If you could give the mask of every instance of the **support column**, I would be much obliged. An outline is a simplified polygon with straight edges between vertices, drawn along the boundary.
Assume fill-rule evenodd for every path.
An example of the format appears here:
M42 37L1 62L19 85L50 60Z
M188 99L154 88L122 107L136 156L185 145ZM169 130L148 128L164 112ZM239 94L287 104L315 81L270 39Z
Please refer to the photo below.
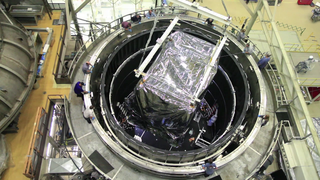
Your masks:
M71 20L73 20L73 24L74 23L77 34L77 37L80 41L81 46L83 45L83 41L82 36L80 32L80 30L77 19L75 10L74 9L73 5L71 0L67 0L65 4L66 6L66 22L69 27L71 23ZM69 29L68 32L67 30L68 34L67 33L68 38L71 38L71 35Z
M261 2L264 0L260 0L260 2L259 0L256 8L250 19L246 28L246 33L244 34L248 35L250 32L258 16L258 13L256 12L261 11L262 7L263 7L263 3Z

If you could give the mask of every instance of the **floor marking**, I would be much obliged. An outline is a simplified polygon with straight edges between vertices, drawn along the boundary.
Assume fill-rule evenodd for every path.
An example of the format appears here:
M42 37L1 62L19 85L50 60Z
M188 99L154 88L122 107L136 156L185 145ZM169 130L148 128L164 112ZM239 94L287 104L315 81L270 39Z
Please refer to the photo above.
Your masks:
M92 131L88 133L83 135L84 136L79 137L78 140L83 138L84 137L85 137L93 133L93 131Z
M261 154L250 146L248 147L253 150L255 152L260 156L261 156Z
M120 171L122 169L123 165L123 163L121 166L113 177L112 179L114 179Z

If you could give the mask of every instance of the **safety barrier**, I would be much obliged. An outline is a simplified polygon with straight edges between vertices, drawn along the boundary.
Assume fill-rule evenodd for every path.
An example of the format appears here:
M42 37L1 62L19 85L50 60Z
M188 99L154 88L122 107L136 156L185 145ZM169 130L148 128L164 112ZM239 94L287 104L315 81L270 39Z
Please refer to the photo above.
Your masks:
M44 141L46 137L47 127L45 126L47 123L47 115L46 111L42 107L38 107L38 109L34 126L32 133L32 135L28 150L27 157L25 164L25 169L23 173L26 177L34 179L39 168L41 164L42 157L42 153L41 149L43 146Z
M39 179L39 175L41 166L41 161L44 159L43 154L44 150L45 142L48 137L47 133L49 129L48 128L49 123L48 112L50 107L50 103L52 103L57 100L61 100L63 99L63 95L59 94L51 94L53 95L48 95L47 100L45 107L46 108L40 107L39 106L36 115L34 126L32 132L30 143L28 149L27 158L25 164L25 168L23 174L27 177L31 179Z

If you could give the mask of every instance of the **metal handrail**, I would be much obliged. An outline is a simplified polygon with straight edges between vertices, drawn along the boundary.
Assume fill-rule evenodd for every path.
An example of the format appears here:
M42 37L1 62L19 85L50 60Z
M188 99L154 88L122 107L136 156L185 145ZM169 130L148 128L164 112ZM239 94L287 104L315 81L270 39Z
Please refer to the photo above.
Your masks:
M47 130L46 128L42 129L45 125L46 119L47 114L44 108L40 107L39 106L36 115L35 121L31 136L31 140L29 144L27 156L27 158L25 161L24 171L23 173L26 177L31 178L35 178L36 174L37 169L38 170L37 166L41 163L41 149L40 147L46 135Z
M287 102L287 99L282 92L281 87L281 83L280 83L274 70L273 69L271 64L269 60L268 65L268 69L270 69L270 71L267 71L268 76L271 77L270 74L271 76L270 72L275 78L277 87L279 87L280 96L281 100L281 102ZM266 53L263 53L257 48L255 43L249 39L247 39L246 42L242 40L241 41L243 44L244 45L248 43L249 43L252 48L253 46L253 55L254 53L256 57L253 56L257 63L260 59ZM236 25L232 24L229 25L231 29L230 32L234 33L237 37L240 31L240 30ZM273 89L276 96L276 90L274 86ZM279 106L278 103L277 106Z
M57 53L55 58L54 65L52 72L52 74L55 76L59 74L55 73L56 71L56 67L58 63L60 62L61 64L60 58L61 58L60 54L62 49L62 44L65 44L63 43L64 39L63 38L59 38L58 46L57 49ZM60 37L63 33L63 31L65 26L63 23L61 26L60 33ZM57 62L58 60L59 62Z
M273 89L275 97L276 98L280 97L280 103L281 104L277 103L277 108L281 106L282 105L288 104L286 103L288 102L284 92L283 87L280 82L278 78L279 74L278 76L273 69L273 68L270 64L269 62L268 64L269 70L268 68L267 73L271 83L276 85L277 86L273 86ZM274 83L271 75L273 75L274 79L275 82ZM277 90L278 92L280 94L277 94ZM278 98L277 101L278 103Z
M126 18L130 17L129 20L133 15L146 12L149 10L142 10L140 11L139 11L127 14L123 16L108 23L95 33L95 34L103 32L106 33L105 37L106 37L113 33L111 30L117 30L121 28L121 24L123 21L123 19L128 19ZM82 58L83 53L82 51L78 51L75 56L70 66L70 68L68 72L69 77L72 77L73 72L75 64L79 61L78 60ZM155 8L154 10L156 11L161 10L159 11L168 10L172 10L172 12L176 11L195 12L181 8L171 7L162 7L160 8ZM91 40L91 38L89 38L80 49L86 51L86 46L89 42L93 42ZM140 14L141 16L145 16L144 14ZM159 14L162 15L166 15L163 13ZM171 15L174 14L174 13L169 14ZM80 52L82 54L79 56ZM180 14L178 13L176 13L176 14ZM94 36L94 34L91 35Z
M120 29L120 26L123 21L123 19L126 19L130 16L129 20L132 16L133 15L143 12L143 13L149 10L142 10L132 13L130 13L112 21L107 24L97 32L95 33L100 33L104 30L107 35L105 36L107 36L113 33L109 30L116 30ZM81 51L78 51L75 56L74 60L73 60L69 70L68 73L69 77L71 77L73 73L73 70L75 65L82 56L83 54ZM159 11L166 10L172 10L172 12L176 11L180 11L181 10L187 12L195 12L193 11L180 8L172 7L166 8L162 7L160 8L155 8L154 10L156 11L161 10ZM80 49L86 51L86 46L90 41L91 43L91 38L89 38ZM80 56L79 57L79 53L82 53ZM165 15L163 12L161 15ZM139 14L142 16L144 16L144 13L143 15ZM174 13L171 13L171 14L172 15ZM93 37L94 35L94 34L92 35Z

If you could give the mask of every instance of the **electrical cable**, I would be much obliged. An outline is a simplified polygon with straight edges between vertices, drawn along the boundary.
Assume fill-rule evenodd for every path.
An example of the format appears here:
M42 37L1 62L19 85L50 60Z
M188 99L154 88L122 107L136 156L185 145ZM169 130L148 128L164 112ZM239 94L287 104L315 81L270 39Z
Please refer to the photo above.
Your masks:
M140 61L139 66L140 66L143 61L145 54L146 51L150 42L155 28L158 20L159 14L160 16L160 12L159 10L154 20L154 23L149 35L149 39L147 41L146 45L144 49L144 52Z
M230 16L227 9L225 4L224 1L225 0L221 0L223 5L228 17L230 17Z

